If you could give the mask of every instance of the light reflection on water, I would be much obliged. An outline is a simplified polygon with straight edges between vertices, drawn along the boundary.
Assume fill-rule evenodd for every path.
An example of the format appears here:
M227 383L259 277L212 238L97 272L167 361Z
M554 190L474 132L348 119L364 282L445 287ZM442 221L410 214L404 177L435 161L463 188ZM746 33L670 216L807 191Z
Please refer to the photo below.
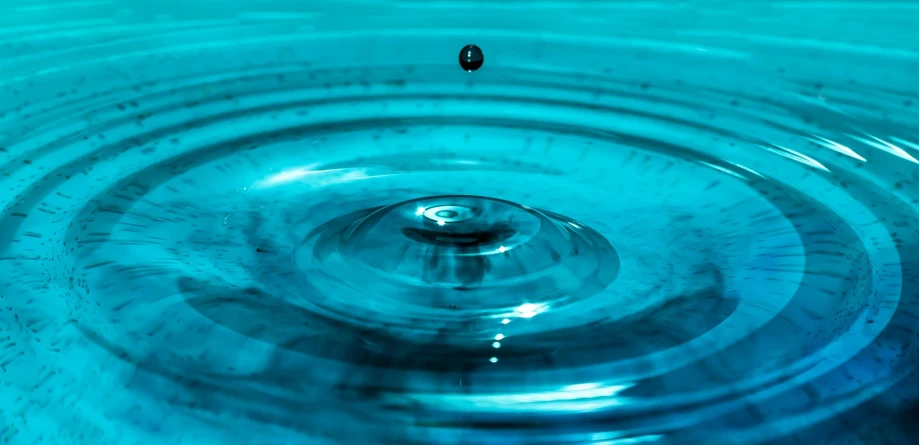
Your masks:
M918 15L912 2L585 2L253 1L220 2L103 0L84 2L13 2L0 20L0 181L4 187L0 239L0 438L9 443L176 444L796 444L882 444L915 442L919 252L919 99L915 88L919 65ZM485 66L473 74L459 69L456 52L471 42L485 50Z

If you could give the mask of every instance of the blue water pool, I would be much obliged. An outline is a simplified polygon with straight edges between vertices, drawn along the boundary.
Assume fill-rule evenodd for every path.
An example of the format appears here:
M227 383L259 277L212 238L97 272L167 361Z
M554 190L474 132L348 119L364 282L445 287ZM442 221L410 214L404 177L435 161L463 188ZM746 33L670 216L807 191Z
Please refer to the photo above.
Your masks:
M911 1L684 1L156 0L6 0L0 11L0 443L31 444L662 445L870 445L919 443L919 100L919 5ZM485 64L474 73L461 69L457 55L469 43L482 49Z

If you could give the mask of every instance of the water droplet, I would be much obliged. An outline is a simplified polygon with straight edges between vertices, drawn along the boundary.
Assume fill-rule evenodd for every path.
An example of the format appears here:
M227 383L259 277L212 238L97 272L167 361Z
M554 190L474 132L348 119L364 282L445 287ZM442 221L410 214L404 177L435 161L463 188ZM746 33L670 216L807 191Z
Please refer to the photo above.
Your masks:
M459 55L459 62L462 69L468 72L474 72L481 68L484 62L484 55L481 49L474 45L468 45L463 47Z

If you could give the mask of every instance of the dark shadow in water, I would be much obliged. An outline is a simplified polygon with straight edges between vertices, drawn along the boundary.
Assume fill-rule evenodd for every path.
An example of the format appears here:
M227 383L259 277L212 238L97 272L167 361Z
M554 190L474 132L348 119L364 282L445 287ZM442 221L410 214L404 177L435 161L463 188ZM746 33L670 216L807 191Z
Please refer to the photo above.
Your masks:
M190 307L220 325L244 335L298 353L372 367L433 371L437 372L467 370L489 366L488 359L496 353L488 341L462 345L421 335L427 343L416 343L392 336L384 329L368 329L313 313L254 288L240 289L184 278L178 284ZM589 325L516 337L501 349L503 371L583 366L643 355L652 351L680 345L707 332L727 318L736 308L737 300L723 298L720 276L717 284L689 295L676 296L660 306L615 322L599 322ZM444 326L443 333L466 332L470 326Z

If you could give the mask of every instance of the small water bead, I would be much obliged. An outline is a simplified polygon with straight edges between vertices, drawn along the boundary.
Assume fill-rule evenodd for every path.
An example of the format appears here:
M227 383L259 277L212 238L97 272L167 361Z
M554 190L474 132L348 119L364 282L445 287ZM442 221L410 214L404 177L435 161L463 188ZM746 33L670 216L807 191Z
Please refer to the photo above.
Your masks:
M474 45L468 45L463 47L459 55L459 62L462 69L468 72L474 72L480 69L484 63L484 55L481 49Z

